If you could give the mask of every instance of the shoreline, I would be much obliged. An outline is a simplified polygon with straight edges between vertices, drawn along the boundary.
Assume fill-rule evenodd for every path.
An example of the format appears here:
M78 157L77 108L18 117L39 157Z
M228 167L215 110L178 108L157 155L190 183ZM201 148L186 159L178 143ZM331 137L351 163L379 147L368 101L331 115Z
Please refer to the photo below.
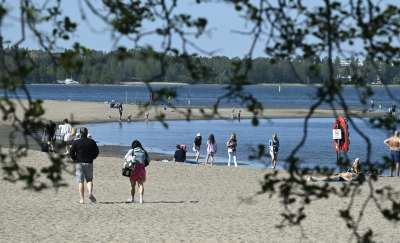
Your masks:
M96 83L72 84L71 86L75 85L88 86L131 86L146 85L146 84L151 85L163 86L161 85L170 86L176 86L199 85L205 85L226 86L230 83L215 84L217 83L196 83L174 82L151 82L147 83L138 81L139 82L122 82L118 84L106 83ZM294 83L253 83L251 84L244 84L243 87L250 86L258 86L256 85L265 86L298 87L321 87L324 85L319 83L314 84ZM370 84L366 87L400 87L400 84ZM65 85L67 84L51 83L26 83L29 85ZM357 85L349 84L343 84L344 87L354 87Z
M252 119L254 115L245 108L238 107L226 108L218 108L218 114L214 114L214 110L212 108L185 108L181 107L164 109L162 105L154 106L150 106L146 108L135 104L124 104L122 122L128 122L130 117L132 122L139 121L145 121L145 113L149 112L149 121L159 121L161 116L166 121L183 120L231 120L233 115L237 116L238 112L241 111L241 119ZM42 117L47 120L51 120L59 124L65 117L75 124L92 123L119 122L119 117L118 110L110 108L108 103L102 102L77 101L43 100L43 106L45 113ZM266 108L256 117L259 119L282 118L304 118L308 115L309 109L303 108L284 108L278 109L272 108ZM318 109L314 111L312 118L333 118L334 114L332 110L326 109ZM386 113L380 112L370 112L354 111L350 114L355 117L361 117L365 118L374 117L380 117ZM17 116L22 117L23 113L21 107L17 106ZM10 121L1 121L0 124L10 124ZM337 110L336 114L343 114L343 111ZM187 116L190 109L190 119Z

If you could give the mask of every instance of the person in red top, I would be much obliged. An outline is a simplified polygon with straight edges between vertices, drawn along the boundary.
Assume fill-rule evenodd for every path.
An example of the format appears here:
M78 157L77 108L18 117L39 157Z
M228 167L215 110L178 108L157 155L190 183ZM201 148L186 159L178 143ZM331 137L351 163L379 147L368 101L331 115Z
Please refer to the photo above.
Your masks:
M133 169L132 173L130 177L131 189L131 198L127 201L133 203L134 201L136 183L138 184L139 194L139 202L143 204L144 187L144 183L146 180L146 174L145 165L149 163L149 158L148 154L144 149L141 144L137 139L132 142L131 148L124 157L126 161L124 166L129 166Z

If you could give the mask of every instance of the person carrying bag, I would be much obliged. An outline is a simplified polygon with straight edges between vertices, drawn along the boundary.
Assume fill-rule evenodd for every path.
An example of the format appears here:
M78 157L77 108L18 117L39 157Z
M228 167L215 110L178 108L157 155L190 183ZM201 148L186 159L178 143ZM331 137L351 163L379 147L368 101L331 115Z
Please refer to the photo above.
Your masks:
M146 179L146 172L145 167L149 165L150 160L148 154L144 149L141 144L137 139L132 142L131 148L124 157L125 159L124 165L122 171L122 175L130 178L131 186L131 199L127 200L130 202L134 202L135 188L137 182L138 186L140 195L140 203L143 203L143 199L144 187L143 185Z

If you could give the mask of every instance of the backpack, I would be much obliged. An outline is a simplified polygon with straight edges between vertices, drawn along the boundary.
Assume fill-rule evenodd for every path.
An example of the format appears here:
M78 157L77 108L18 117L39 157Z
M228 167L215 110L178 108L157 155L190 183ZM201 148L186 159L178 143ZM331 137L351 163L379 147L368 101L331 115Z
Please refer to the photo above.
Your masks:
M150 162L150 159L147 152L145 150L145 154L146 158L145 156L145 161L144 162L146 168L149 164Z
M146 151L139 148L135 148L132 153L133 161L133 163L140 163L145 165L146 168L149 164L150 160L147 152Z
M132 152L132 162L135 163L140 163L144 164L145 158L145 154L144 150L143 150L139 148L135 148Z

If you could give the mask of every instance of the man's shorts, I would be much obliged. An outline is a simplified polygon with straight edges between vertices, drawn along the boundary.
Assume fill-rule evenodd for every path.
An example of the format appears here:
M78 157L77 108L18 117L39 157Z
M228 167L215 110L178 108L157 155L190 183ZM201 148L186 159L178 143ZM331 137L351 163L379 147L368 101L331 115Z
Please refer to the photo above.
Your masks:
M391 150L391 156L393 163L400 163L400 151Z
M77 182L82 183L86 180L86 182L91 182L93 179L93 164L91 163L76 163L75 168L75 173Z

